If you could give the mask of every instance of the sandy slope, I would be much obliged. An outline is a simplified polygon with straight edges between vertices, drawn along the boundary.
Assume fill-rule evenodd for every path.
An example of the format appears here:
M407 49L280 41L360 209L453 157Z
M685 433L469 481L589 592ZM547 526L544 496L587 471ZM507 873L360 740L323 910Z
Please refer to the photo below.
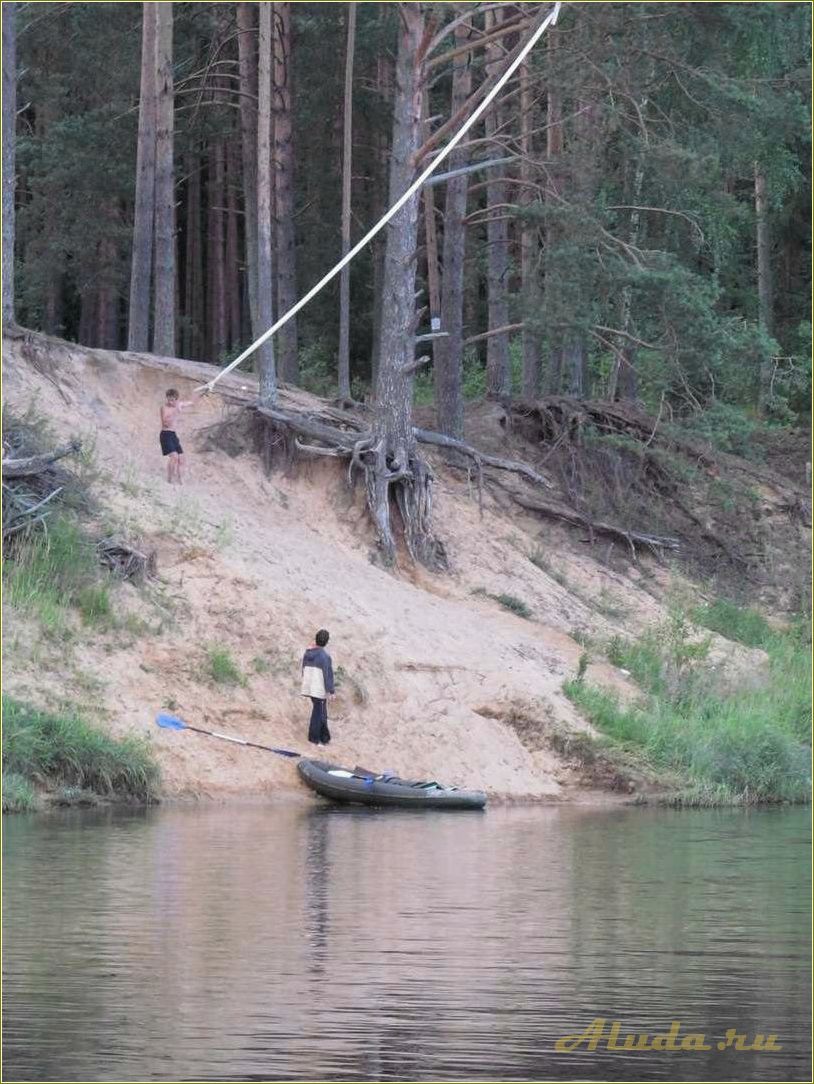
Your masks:
M17 615L7 615L5 688L44 706L64 699L80 703L115 732L148 735L161 761L168 794L270 793L299 787L293 762L187 733L169 734L151 725L155 712L168 705L189 722L305 752L306 702L298 696L299 659L317 627L329 627L334 664L346 675L333 707L334 759L485 788L494 795L518 798L568 797L576 790L570 773L549 750L527 748L500 718L512 702L523 701L542 722L584 727L561 692L562 679L575 670L582 649L568 634L576 629L597 632L630 631L657 620L662 613L651 592L661 572L619 574L594 561L578 535L503 513L487 500L482 518L466 480L444 473L437 487L437 526L454 560L453 574L440 577L409 567L389 573L369 562L371 534L360 495L349 492L342 465L320 459L268 480L254 455L196 450L196 432L223 417L224 400L212 395L184 419L181 435L189 453L187 485L168 487L158 446L158 409L168 385L188 396L209 367L75 348L36 337L5 342L4 398L19 410L34 402L60 435L79 432L94 443L102 477L97 487L109 524L157 549L160 580L148 603L129 585L117 590L121 609L143 614L154 632L86 634L76 646L53 645ZM228 648L249 680L243 689L216 685L204 675L206 650L211 645ZM521 597L534 612L531 622L502 609L480 591ZM591 678L625 689L625 678L609 666L591 666ZM527 559L537 546L549 557L556 579ZM247 379L243 377L223 382L234 389Z

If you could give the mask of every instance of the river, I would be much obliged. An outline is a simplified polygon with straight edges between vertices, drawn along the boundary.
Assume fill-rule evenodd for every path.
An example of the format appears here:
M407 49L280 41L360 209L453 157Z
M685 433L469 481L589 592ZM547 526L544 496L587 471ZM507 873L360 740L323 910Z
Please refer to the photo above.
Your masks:
M139 811L78 811L4 818L3 907L3 1080L431 1080L435 1079L810 1080L810 816L808 810L674 812L647 808L497 807L482 813L406 813L295 804L163 807ZM710 1050L614 1050L629 1032L663 1035L679 1021L678 1043L694 1032ZM726 1040L727 1028L747 1037L773 1034L775 1050L740 1050ZM606 1021L593 1051L585 1032L597 1018ZM556 1050L556 1042L570 1035L572 1050ZM607 1041L613 1022L621 1024L615 1044Z

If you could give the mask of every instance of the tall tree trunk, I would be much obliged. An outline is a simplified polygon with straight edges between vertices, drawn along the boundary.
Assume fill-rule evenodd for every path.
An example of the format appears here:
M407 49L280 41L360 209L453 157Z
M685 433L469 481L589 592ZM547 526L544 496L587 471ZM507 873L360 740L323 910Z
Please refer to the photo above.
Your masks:
M14 324L14 255L15 233L15 176L16 154L16 96L17 74L16 49L16 2L2 3L2 58L3 70L2 77L3 171L2 236L3 246L2 265L3 323Z
M534 221L527 217L522 220L520 242L521 256L520 260L521 268L524 325L522 333L522 392L525 399L534 399L539 395L541 370L541 344L540 325L542 300L540 286L538 228ZM520 96L521 152L523 156L521 163L520 176L522 183L519 204L528 211L535 201L531 184L535 173L533 159L534 150L532 133L534 128L533 99L529 62L525 61L521 68L521 85Z
M508 221L502 208L490 213L487 226L488 329L492 330L509 324L508 281L510 263L509 248ZM506 397L511 394L511 377L509 353L509 336L507 332L489 336L487 340L487 396ZM487 207L495 207L507 203L507 187L503 177L504 167L489 170L489 181L487 187ZM486 112L485 125L487 139L491 139L502 126L503 112L496 103ZM502 45L498 42L485 46L487 79L492 74L504 55ZM485 28L487 33L500 27L504 13L498 9L485 14Z
M202 354L200 332L200 305L199 301L202 284L201 249L200 239L201 219L200 205L201 195L200 170L202 165L197 151L191 151L187 158L185 257L184 264L184 314L182 351L185 358L197 358Z
M293 306L297 299L294 218L292 106L291 6L289 2L278 2L273 5L273 110L274 151L273 156L274 179L273 184L275 212L275 264L277 291L277 311L280 316ZM299 373L296 318L292 318L278 333L278 353L280 378L288 383L297 384Z
M412 372L410 368L414 352L416 257L419 197L416 193L388 224L384 268L381 347L372 448L367 452L374 464L367 470L368 502L376 527L378 545L386 563L395 560L396 542L391 522L391 492L400 513L406 545L412 557L433 568L444 564L443 546L431 535L431 498L432 476L427 464L418 456L412 425ZM414 163L421 136L422 52L425 18L421 3L401 3L398 10L400 18L389 192L391 205L406 191L414 177Z
M549 220L546 226L545 249L545 288L544 301L549 350L549 357L545 380L545 388L548 394L558 394L560 390L563 362L563 338L562 334L563 304L561 278L557 272L557 249L561 241L561 231ZM547 46L549 74L547 100L547 156L549 164L549 184L553 191L546 199L552 211L557 209L556 195L561 187L561 167L559 161L563 153L562 98L557 82L556 61L558 31L549 29Z
M149 345L151 279L155 206L156 139L156 35L158 2L145 2L142 6L142 47L135 200L128 321L128 349L132 351L148 351Z
M119 294L116 281L117 263L116 245L112 238L117 224L117 210L115 201L111 201L101 213L109 224L109 228L100 243L98 254L98 271L99 275L96 341L97 345L105 349L116 349L119 345L118 336L119 314Z
M258 256L258 324L265 332L274 322L272 259L272 193L270 133L272 88L272 4L263 1L259 5L258 61L257 170ZM276 402L277 386L273 340L269 340L257 350L257 364L259 379L259 395L261 404L267 406Z
M155 229L154 320L153 352L171 357L176 353L175 338L176 289L174 158L174 99L172 66L173 44L173 22L172 3L158 3L156 29L156 118Z
M227 317L225 283L225 243L224 234L225 216L224 212L225 182L225 151L223 142L219 140L209 148L208 209L208 253L207 262L209 309L209 361L220 362L227 350Z
M622 289L621 330L625 333L617 343L617 353L611 368L608 391L608 399L635 400L638 395L638 386L636 368L636 348L625 335L630 332L633 289L629 281ZM640 227L640 216L639 205L644 175L643 161L639 159L635 166L631 204L629 238L631 245L638 246Z
M754 188L756 217L757 267L759 314L760 327L768 337L773 333L773 288L771 264L771 243L769 225L767 186L766 174L762 166L756 162L754 168ZM761 359L759 379L759 410L764 413L771 397L772 359L767 349Z
M241 147L242 157L247 289L252 336L256 337L266 329L259 327L257 293L257 41L257 31L254 18L256 4L240 2L236 6L238 37Z
M49 271L48 280L46 284L45 302L43 314L43 330L50 335L64 336L63 315L64 310L63 303L63 272L61 266Z
M443 230L441 328L449 334L436 342L434 352L435 396L438 427L442 433L460 440L464 434L464 409L462 385L464 283L464 268L466 237L465 220L469 182L467 174L447 180ZM471 54L463 53L453 60L450 115L456 115L470 96L472 83ZM463 48L471 38L471 23L463 22L455 30L455 48ZM467 164L467 150L455 149L449 157L449 171L461 168Z
M98 296L96 289L89 285L81 290L80 314L77 339L80 344L93 347L97 345L96 339L97 323L96 317Z
M235 351L239 346L241 339L241 282L239 252L237 193L240 181L236 150L232 144L228 145L226 159L226 281L228 328L228 341L230 350Z
M373 308L371 358L371 393L375 398L381 345L382 287L384 279L384 261L386 241L380 236L373 240L372 256L373 268ZM373 197L373 221L377 220L388 208L380 193L386 189L389 161L389 139L386 131L380 127L374 136L374 175L376 182L371 186ZM393 63L390 57L380 55L377 59L376 87L382 102L389 104L392 98L393 82ZM380 28L387 14L382 4L379 11Z
M356 19L356 2L349 2L347 6L347 31L344 97L342 187L341 251L343 257L350 249L352 153L352 101ZM350 268L348 264L340 273L340 310L338 356L338 388L340 398L349 399L351 395L349 345L350 305Z

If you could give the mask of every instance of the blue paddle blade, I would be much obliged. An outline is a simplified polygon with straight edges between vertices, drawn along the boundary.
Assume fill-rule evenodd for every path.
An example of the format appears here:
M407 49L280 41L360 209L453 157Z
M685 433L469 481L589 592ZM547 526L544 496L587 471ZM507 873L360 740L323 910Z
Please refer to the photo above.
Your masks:
M186 724L178 718L172 715L164 713L158 713L155 720L156 724L160 727L175 730L182 730L187 728Z

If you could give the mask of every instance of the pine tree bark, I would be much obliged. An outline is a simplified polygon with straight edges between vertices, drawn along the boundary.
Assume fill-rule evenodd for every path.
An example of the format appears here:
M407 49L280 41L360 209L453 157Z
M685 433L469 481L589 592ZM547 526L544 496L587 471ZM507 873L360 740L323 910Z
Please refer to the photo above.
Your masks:
M274 322L272 262L272 171L270 137L272 90L272 5L268 2L260 2L259 9L258 54L257 166L257 206L258 222L257 245L258 275L258 326L265 332ZM273 340L269 340L257 350L257 368L259 379L259 398L262 406L272 406L277 397L277 383Z
M380 235L372 242L373 282L373 308L371 354L371 393L375 397L381 345L382 286L384 278L384 259L386 242ZM386 189L389 161L389 140L386 131L379 127L374 138L374 183L371 187L372 201L372 221L378 220L388 208L378 193ZM393 63L391 57L380 55L377 59L376 88L383 103L389 104L392 98L393 80ZM387 15L382 4L379 11L379 23L380 29Z
M174 99L172 66L173 44L173 15L172 4L158 2L156 28L156 119L155 227L154 316L153 351L161 355L174 356L176 349L175 341L176 305L176 259L174 169Z
M3 324L14 324L14 277L16 146L16 96L17 74L16 47L16 2L2 3L2 57L3 71L2 76L3 174L2 235L3 249L2 262Z
M431 534L432 476L427 464L419 457L412 422L413 377L410 368L414 350L416 258L419 197L416 193L388 224L384 266L381 343L372 447L366 452L370 462L366 471L368 503L375 524L379 549L386 564L395 561L396 540L391 519L391 493L400 513L405 543L411 556L431 568L444 565L443 547ZM423 65L421 61L425 23L422 3L401 3L390 169L389 198L391 205L407 190L414 176L415 156L420 144Z
M442 249L442 269L441 328L449 335L435 344L434 357L435 392L438 429L444 434L461 440L464 435L464 408L462 384L464 281L464 267L466 240L465 223L469 182L467 174L447 180ZM455 115L469 98L472 88L471 53L462 53L453 61L450 115ZM455 48L463 48L471 38L471 24L465 21L455 28ZM449 157L449 172L467 165L468 157L466 149L455 149Z
M184 311L182 352L185 358L196 358L202 355L201 329L203 325L203 315L200 304L203 273L200 235L201 225L201 182L200 178L201 162L197 149L188 155L187 160L185 257L184 264Z
M508 282L510 263L508 221L501 211L490 213L487 225L488 330L503 327L509 323ZM490 336L487 340L487 396L502 398L511 395L511 379L508 332ZM503 175L503 166L489 171L489 182L487 186L487 207L494 207L507 203L507 186ZM493 138L503 124L503 113L496 101L486 113L485 128L487 140ZM504 51L498 41L485 47L487 79L500 63ZM485 29L487 33L500 28L504 13L499 9L485 13Z
M241 341L241 307L239 243L237 196L240 179L236 149L233 144L228 144L226 159L226 281L228 329L227 339L230 351L236 351Z
M524 399L533 400L539 396L541 369L541 342L540 327L542 298L540 284L540 253L538 241L538 226L527 217L521 223L520 257L524 324L522 332L522 389ZM532 83L529 64L527 60L520 68L521 151L522 157L520 174L522 183L519 201L521 206L527 210L534 204L535 199L531 185L534 173L533 155L534 151L532 132L534 125Z
M257 92L257 30L254 18L256 4L240 2L236 6L238 39L239 77L239 114L240 118L246 262L246 277L251 329L254 338L266 329L260 328L257 316Z
M773 331L773 288L771 264L771 241L769 225L769 214L766 173L762 166L756 162L754 168L754 195L755 199L758 297L760 326L766 336L771 336ZM761 359L759 378L759 397L758 406L761 413L765 412L771 396L772 360L767 349Z
M347 23L343 131L342 190L341 251L343 258L350 249L352 152L352 100L356 21L356 2L349 2L347 6ZM350 267L346 266L340 273L340 301L338 357L338 387L340 399L349 399L351 395L349 345L350 315Z
M278 2L273 5L273 115L272 119L274 138L273 164L274 176L273 183L275 226L275 258L277 311L280 316L293 306L297 301L293 178L294 166L292 108L291 6L289 2ZM296 384L299 380L297 322L295 317L287 322L278 334L277 354L280 378L287 383Z
M635 401L638 396L638 384L636 366L636 347L627 337L631 325L633 290L629 282L624 285L622 293L621 320L621 330L625 333L617 343L617 353L611 368L607 398L612 399ZM631 245L638 246L640 227L640 212L638 208L644 176L644 166L642 161L638 160L635 165L631 201L629 237Z
M545 379L545 389L548 394L560 394L563 360L562 323L564 307L562 293L561 277L557 273L557 261L556 250L561 241L560 230L550 221L546 225L545 248L545 287L544 304L549 346L549 356ZM549 77L547 99L547 156L549 164L549 184L552 190L546 198L552 210L556 209L561 180L560 160L563 152L562 101L561 93L557 84L556 59L559 32L550 28L547 43Z
M135 202L128 318L128 351L149 351L151 281L155 206L156 135L156 35L158 2L145 2L142 6L142 45Z
M208 354L211 361L216 363L222 360L227 350L227 319L225 281L225 239L224 235L225 217L224 209L225 187L225 151L223 143L219 140L209 147L209 173L207 189L208 199L208 247L207 256L209 333L208 338Z

